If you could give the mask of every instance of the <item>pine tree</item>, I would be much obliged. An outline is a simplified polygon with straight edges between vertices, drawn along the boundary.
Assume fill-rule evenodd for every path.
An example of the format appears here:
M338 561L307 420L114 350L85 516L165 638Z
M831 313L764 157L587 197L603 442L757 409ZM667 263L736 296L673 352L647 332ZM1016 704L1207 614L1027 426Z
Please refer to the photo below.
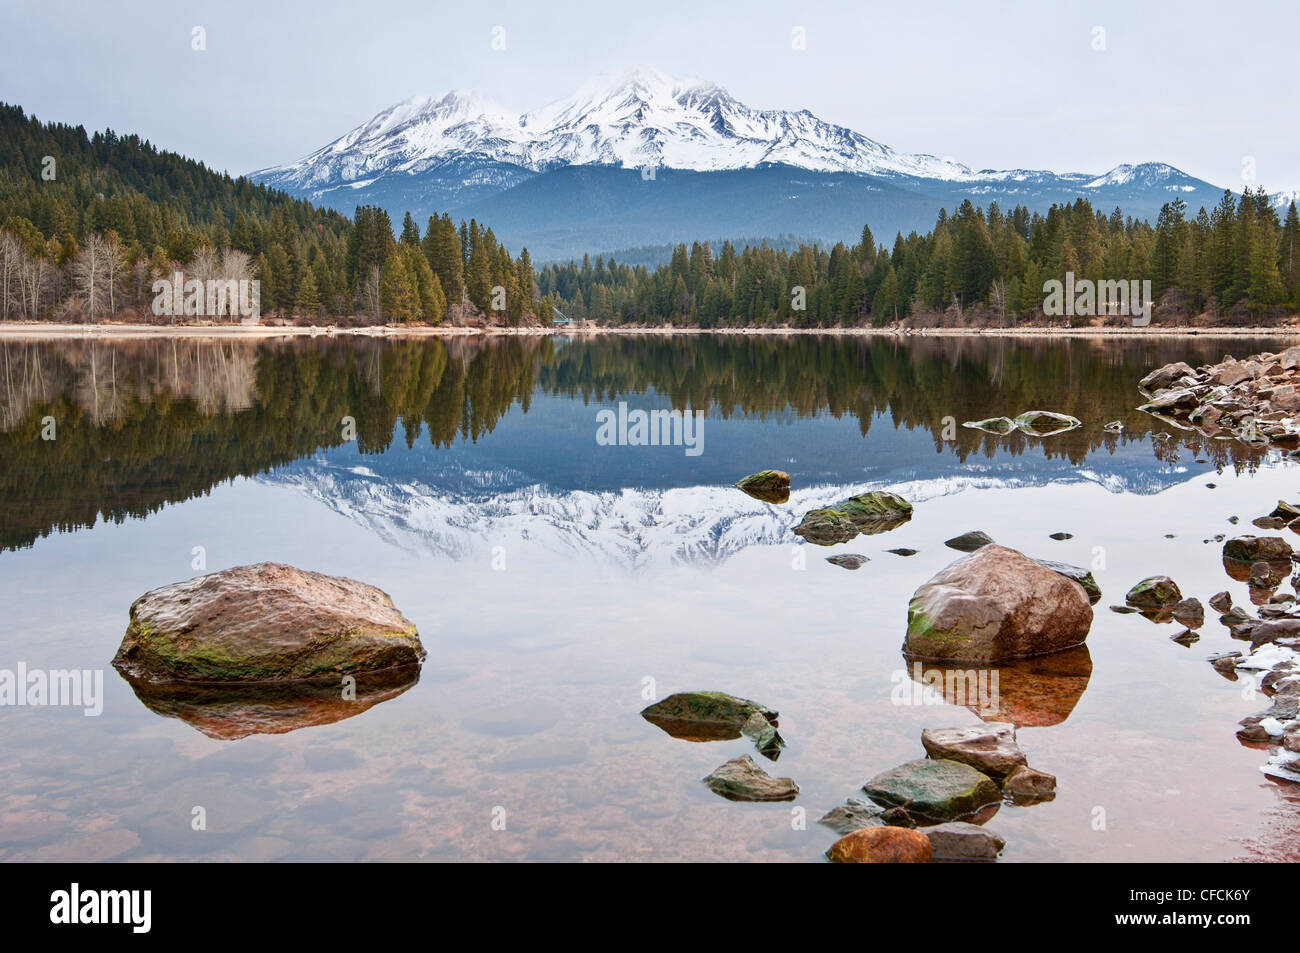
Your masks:
M389 257L381 268L380 291L381 306L384 318L390 321L400 321L404 322L416 320L419 316L420 307L417 289L411 279L404 262L404 256L395 254Z
M418 227L411 213L406 211L403 221L403 226L400 241L403 245L410 246L419 246L421 241Z
M314 273L309 267L303 270L303 276L300 282L295 310L297 314L310 317L317 317L321 309L321 303Z

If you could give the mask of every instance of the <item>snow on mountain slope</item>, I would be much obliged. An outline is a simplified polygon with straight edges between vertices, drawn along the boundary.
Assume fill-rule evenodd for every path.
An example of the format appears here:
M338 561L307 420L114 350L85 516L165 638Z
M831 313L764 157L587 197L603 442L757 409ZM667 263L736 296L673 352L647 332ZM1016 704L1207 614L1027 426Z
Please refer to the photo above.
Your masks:
M975 470L965 475L818 486L793 491L788 505L774 506L756 500L731 487L706 485L658 490L633 487L598 491L562 490L539 484L518 485L513 471L474 471L455 474L452 487L432 485L421 480L391 480L362 467L337 466L318 458L257 478L260 482L295 489L357 523L388 543L415 554L464 559L483 555L499 544L521 545L570 558L587 558L631 569L660 564L719 563L752 545L799 545L792 531L804 512L874 489L889 489L916 503L969 490L1041 485L1041 478ZM1163 482L1132 484L1121 476L1083 469L1072 472L1065 482L1095 482L1111 493L1154 493L1187 478L1186 472L1171 472Z
M1139 186L1145 188L1165 188L1171 191L1194 191L1194 187L1177 179L1187 179L1185 175L1172 167L1162 163L1149 162L1136 165L1122 164L1085 184L1085 188L1101 188L1109 185L1118 186Z
M1152 163L1118 167L1100 177L1033 170L974 170L949 158L902 153L851 130L823 121L807 110L753 109L709 81L673 78L656 70L643 68L601 77L569 97L534 112L517 116L477 95L457 90L439 99L420 97L398 104L298 162L253 173L254 178L282 188L300 191L318 190L395 174L415 174L470 157L540 173L568 165L600 165L627 168L663 167L691 171L723 171L778 164L814 171L910 177L951 182L1066 180L1092 188L1131 182L1135 175L1154 181L1183 176L1175 168Z

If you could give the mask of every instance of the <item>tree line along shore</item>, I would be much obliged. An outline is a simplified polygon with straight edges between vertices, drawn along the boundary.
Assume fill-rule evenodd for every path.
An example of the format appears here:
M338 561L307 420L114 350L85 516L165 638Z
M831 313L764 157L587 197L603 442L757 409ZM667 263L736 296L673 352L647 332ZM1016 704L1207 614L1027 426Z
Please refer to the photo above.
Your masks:
M212 313L213 289L256 282L256 313L262 323L349 328L389 325L482 328L573 326L727 329L853 329L1120 328L1133 324L1125 313L1044 315L1046 282L1151 281L1152 323L1161 327L1280 328L1300 313L1300 219L1294 202L1279 210L1262 188L1224 195L1214 208L1191 212L1180 197L1166 203L1154 224L1076 200L1041 212L965 202L953 212L941 210L932 229L879 242L866 225L857 242L779 247L698 241L676 244L668 261L652 269L601 255L535 266L526 248L513 255L486 224L434 214L421 226L408 212L397 230L384 209L358 206L352 218L223 173L134 137L39 121L16 106L0 105L0 321L153 324L237 323L243 315L227 300Z

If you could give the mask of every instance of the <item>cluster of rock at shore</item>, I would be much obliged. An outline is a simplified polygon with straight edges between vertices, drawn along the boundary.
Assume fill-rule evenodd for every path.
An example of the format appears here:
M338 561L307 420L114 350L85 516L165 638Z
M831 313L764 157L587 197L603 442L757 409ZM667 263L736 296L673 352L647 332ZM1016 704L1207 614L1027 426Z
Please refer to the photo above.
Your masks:
M1300 781L1300 609L1295 594L1277 591L1281 583L1290 575L1293 588L1300 593L1300 575L1291 576L1297 556L1284 537L1247 535L1225 540L1222 553L1224 569L1232 580L1248 582L1252 605L1258 606L1257 619L1233 604L1226 590L1209 599L1234 638L1251 642L1250 652L1222 652L1209 658L1217 671L1234 681L1240 673L1260 678L1260 688L1273 702L1267 710L1243 720L1237 733L1243 743L1268 746L1271 756L1261 770L1281 780ZM1227 355L1220 363L1193 368L1182 361L1165 365L1144 376L1138 386L1150 400L1138 408L1182 429L1192 428L1213 439L1235 439L1248 444L1295 452L1300 446L1300 345L1278 353L1264 352L1239 360ZM1148 612L1167 612L1187 624L1178 614L1177 586L1162 576L1130 591L1128 602ZM1300 507L1280 500L1272 512L1253 521L1261 529L1300 531ZM1189 631L1173 637L1187 644L1195 634Z
M1220 363L1193 368L1184 362L1168 363L1143 377L1138 386L1150 400L1138 408L1183 429L1193 428L1212 438L1236 439L1252 445L1274 445L1284 449L1300 449L1300 345L1278 353L1264 352L1239 361L1227 355Z
M1281 780L1300 781L1300 604L1293 593L1277 591L1281 581L1287 578L1299 556L1284 537L1245 535L1225 540L1222 552L1223 566L1231 579L1248 582L1252 605L1257 607L1256 618L1243 608L1236 606L1227 590L1212 595L1209 604L1233 638L1251 643L1249 651L1227 651L1210 656L1209 661L1219 673L1234 681L1243 676L1260 678L1259 688L1272 701L1269 709L1241 720L1237 736L1245 744L1265 746L1271 754L1262 771ZM1175 620L1188 627L1171 638L1186 645L1197 641L1196 631L1204 625L1204 608L1196 598L1184 599L1178 585L1169 577L1157 576L1142 580L1126 595L1126 605L1155 621ZM1281 501L1268 519L1278 520L1296 508ZM1300 509L1289 521L1300 531ZM1291 578L1292 586L1300 586L1300 573Z

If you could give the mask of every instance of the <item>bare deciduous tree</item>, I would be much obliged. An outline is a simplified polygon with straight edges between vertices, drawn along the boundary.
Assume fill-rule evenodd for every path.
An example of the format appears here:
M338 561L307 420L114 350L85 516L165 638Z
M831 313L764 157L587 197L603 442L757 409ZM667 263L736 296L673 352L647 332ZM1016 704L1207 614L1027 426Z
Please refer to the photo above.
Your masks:
M381 268L376 264L371 270L362 289L363 305L374 321L378 322L382 321L381 300Z
M94 323L97 315L102 314L109 305L111 299L110 258L112 254L120 255L120 249L110 250L108 242L99 234L90 234L71 262L71 274L74 285L74 294L86 310L90 321Z
M19 289L19 276L23 261L28 256L20 241L8 230L0 230L0 311L6 321L11 315L11 306L16 303L22 308L22 296Z

